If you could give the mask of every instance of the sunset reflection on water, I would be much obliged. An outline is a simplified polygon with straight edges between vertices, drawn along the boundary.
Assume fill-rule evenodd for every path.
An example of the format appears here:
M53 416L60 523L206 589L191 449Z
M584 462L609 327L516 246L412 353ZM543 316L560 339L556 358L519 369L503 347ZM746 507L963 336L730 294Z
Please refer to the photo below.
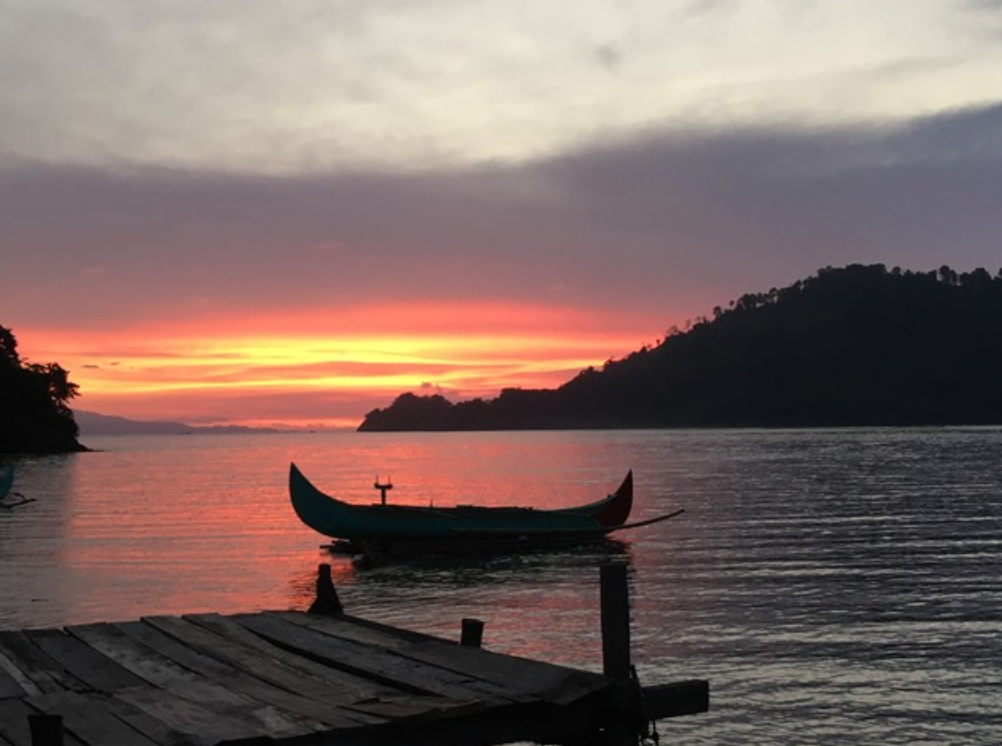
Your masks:
M611 558L629 565L634 659L644 684L699 677L712 680L711 713L664 724L665 738L697 746L735 746L751 742L843 746L848 733L860 743L909 744L917 741L995 746L1002 722L993 694L1002 629L1002 492L1002 428L804 431L703 431L274 435L108 438L89 443L98 453L17 459L15 488L37 501L0 514L0 628L42 627L170 614L307 608L313 599L318 563L328 562L345 610L353 615L457 640L462 617L482 619L485 648L596 670L601 668L598 565ZM614 490L631 467L635 477L634 521L685 508L677 519L618 534L618 541L569 549L458 557L431 556L364 570L320 548L329 541L301 524L289 504L287 477L293 460L322 491L352 502L375 502L375 476L393 478L391 500L403 504L506 504L553 508L589 502Z
M340 498L366 504L379 500L372 481L381 473L395 482L389 500L402 504L513 504L536 507L564 506L595 500L614 490L629 465L612 470L589 461L588 448L553 437L527 447L504 448L482 436L449 441L405 436L392 440L378 435L349 437L290 435L264 436L159 436L103 438L90 443L96 452L21 461L17 469L19 484L39 499L30 510L8 517L4 548L11 557L1 570L22 602L2 611L1 622L16 626L38 626L135 617L145 614L308 607L318 562L330 562L339 587L350 589L363 579L349 560L320 550L329 540L302 525L290 508L287 485L289 463L295 459L320 488ZM18 565L32 555L37 561L20 567L24 580L17 580ZM364 578L379 584L379 571ZM468 581L482 584L485 576Z

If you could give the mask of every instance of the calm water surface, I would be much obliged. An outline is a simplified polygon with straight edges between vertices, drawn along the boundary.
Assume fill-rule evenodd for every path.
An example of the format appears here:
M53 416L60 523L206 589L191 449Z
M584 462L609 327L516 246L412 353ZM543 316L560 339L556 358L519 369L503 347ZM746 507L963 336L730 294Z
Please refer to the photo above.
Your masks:
M326 434L89 438L97 453L18 459L15 489L38 501L0 514L0 628L39 627L171 613L307 607L311 597L322 538L298 522L287 501L287 463L293 459L321 489L353 501L372 502L374 476L393 478L392 500L416 504L468 502L559 507L592 500L614 489L630 467L636 476L635 520L684 507L683 517L623 534L621 542L602 549L448 561L437 558L361 572L334 558L335 579L349 612L456 639L464 615L486 620L485 646L593 669L601 668L598 620L598 564L608 555L624 557L631 568L634 655L643 683L710 678L712 713L660 723L663 741L720 746L755 744L1002 744L1002 428L903 430L476 433L472 434Z

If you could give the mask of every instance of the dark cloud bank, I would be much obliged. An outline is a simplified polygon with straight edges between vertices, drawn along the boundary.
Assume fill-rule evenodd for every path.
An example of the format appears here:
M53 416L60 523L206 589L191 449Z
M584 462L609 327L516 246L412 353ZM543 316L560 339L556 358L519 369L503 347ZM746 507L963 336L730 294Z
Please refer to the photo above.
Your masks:
M0 244L5 272L36 292L53 285L98 309L114 290L138 303L169 304L181 296L200 296L223 306L256 297L293 306L388 297L539 299L663 313L687 305L693 314L704 313L707 299L722 303L743 293L783 285L827 265L872 261L913 269L986 267L994 272L1002 262L999 238L1002 233L1002 105L923 120L901 127L786 131L760 129L657 134L591 147L523 165L490 164L463 170L406 174L349 172L306 176L266 177L142 168L106 170L14 163L0 171Z

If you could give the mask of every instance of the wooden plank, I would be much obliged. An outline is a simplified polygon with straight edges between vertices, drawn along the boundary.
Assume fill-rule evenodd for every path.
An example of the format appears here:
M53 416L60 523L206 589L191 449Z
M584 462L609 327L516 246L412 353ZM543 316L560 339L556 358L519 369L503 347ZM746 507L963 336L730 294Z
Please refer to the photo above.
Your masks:
M23 701L16 699L0 700L0 735L13 746L32 746L28 715L33 714L37 711L29 706ZM85 746L78 739L71 734L67 734L64 738L64 746Z
M353 618L344 615L324 616L294 611L276 611L268 613L290 622L316 630L328 635L388 650L400 650L416 642L433 639L426 636L401 635L398 630L389 627L385 628L360 623Z
M20 700L14 699L0 701L0 734L6 741L14 746L31 746L31 738L27 716L34 711Z
M34 695L41 694L41 691L7 654L0 648L0 669L15 682L16 686L22 690L24 694L29 696Z
M399 638L392 650L394 654L501 687L512 693L519 693L522 700L539 699L563 705L609 686L609 681L602 676L558 665L494 653L482 649L459 645L428 636L413 635L409 639ZM382 630L374 630L367 624L356 637L358 625L343 617L325 617L292 612L268 612L278 617L322 633L347 639L368 640L377 643L394 635Z
M258 649L247 646L231 638L220 635L196 624L173 616L144 617L143 622L181 642L193 649L274 685L330 706L358 701L359 697L294 668ZM357 715L352 717L358 722L379 722L378 718ZM272 646L274 651L283 652L278 649Z
M142 680L109 658L90 647L77 638L58 630L29 630L24 633L35 645L55 660L73 675L96 691L113 691L119 688L140 685Z
M252 700L276 708L272 715L275 731L294 735L329 729L358 727L365 719L330 704L325 704L272 684L214 657L208 656L164 633L152 625L141 622L114 625L120 630L157 653L196 673Z
M297 611L289 611L284 613L310 618L322 619L326 618L336 621L342 621L349 624L353 627L371 631L392 638L396 638L405 642L418 642L435 641L449 644L457 641L455 639L438 636L390 625L380 622L348 614L334 615L315 615Z
M283 638L280 644L288 644L306 655L323 658L325 664L359 672L377 679L396 682L397 686L411 688L415 695L436 695L444 699L437 701L429 700L436 711L455 708L467 710L476 702L479 708L488 702L499 703L516 701L512 694L491 684L478 681L471 677L461 676L394 655L383 646L364 645L342 638L331 637L305 627L300 627L283 620L283 612L264 612L254 615L237 615L232 618L238 622L245 621L248 627L267 637L277 634Z
M238 639L251 656L246 662L253 667L263 656L285 668L293 678L292 682L309 697L321 696L321 701L337 704L354 713L356 717L377 721L409 719L424 720L431 718L460 716L483 708L483 704L465 696L458 700L433 694L425 695L410 693L394 687L383 686L367 679L313 661L274 645L228 618L215 614L188 615L181 621L191 626L219 633L210 640L203 640L208 645L220 639L231 644ZM183 634L174 621L175 617L165 617L163 623L175 631ZM346 691L343 685L347 679L350 690ZM365 685L364 690L359 690L358 682Z
M115 698L127 706L163 723L168 727L186 733L192 743L206 746L227 740L234 739L260 737L260 731L255 723L212 706L206 706L179 696L169 691L148 685L116 691Z
M266 705L241 695L216 682L211 681L168 659L124 633L113 624L94 624L69 627L68 631L146 681L183 699L245 723L252 729L248 735L282 738L304 734L304 724L270 705ZM116 692L118 697L155 716L150 699L145 695L143 686Z
M14 698L18 698L29 695L25 687L21 682L31 683L19 670L16 676L10 669L16 669L12 661L4 656L0 656L0 699Z
M210 743L196 733L190 732L191 725L190 720L174 726L138 708L117 696L109 696L106 701L106 705L109 711L121 720L150 739L164 746L199 746Z
M360 645L346 640L330 637L283 620L277 616L262 613L254 615L236 615L230 618L267 639L300 655L319 661L326 665L361 675L399 688L414 694L454 696L459 693L459 682L453 677L445 679L428 675L416 666L398 666L385 650Z
M378 681L389 682L418 694L436 694L456 700L478 699L493 705L514 702L517 698L500 688L468 677L462 677L440 669L423 665L380 649L329 636L291 623L265 612L254 615L234 615L232 619L279 645L328 665L364 675Z
M215 613L184 615L184 620L244 645L248 648L279 662L292 670L320 681L334 689L345 693L335 703L396 696L404 694L404 690L328 666L279 647L228 618Z
M147 682L185 698L222 711L247 706L247 700L219 685L209 682L174 662L164 658L126 635L113 625L102 623L68 627L67 632L81 640Z
M405 721L409 724L437 721L446 718L462 717L484 712L487 708L481 701L457 702L443 699L421 698L406 698L395 700L377 700L358 702L348 707L359 712L370 713L396 722Z
M75 677L58 662L39 648L21 631L0 631L0 650L43 694L68 690L81 691L88 689L87 685Z
M148 738L114 715L107 707L107 699L94 693L84 694L77 692L66 691L42 695L26 700L26 704L41 713L60 715L63 719L64 732L71 733L85 743L94 746L103 746L109 744L129 744L129 746L165 746Z
M539 701L565 705L608 688L611 682L600 675L535 661L507 656L480 649L456 645L446 647L444 643L430 641L413 645L399 654L408 658L481 680L503 688L521 701Z
M642 687L644 715L652 720L703 713L709 711L709 682L705 680L690 680Z

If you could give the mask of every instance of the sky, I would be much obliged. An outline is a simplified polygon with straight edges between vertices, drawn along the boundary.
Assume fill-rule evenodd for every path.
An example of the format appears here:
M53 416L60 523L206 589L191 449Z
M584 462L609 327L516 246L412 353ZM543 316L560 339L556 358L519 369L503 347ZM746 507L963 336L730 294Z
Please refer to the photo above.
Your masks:
M828 266L873 262L912 270L1002 268L1002 3L997 0L465 0L0 0L0 324L15 331L23 359L60 363L81 388L73 408L132 418L299 427L352 426L405 391L442 394L452 400L495 396L503 387L553 388L588 366L623 356L746 293L782 287Z

